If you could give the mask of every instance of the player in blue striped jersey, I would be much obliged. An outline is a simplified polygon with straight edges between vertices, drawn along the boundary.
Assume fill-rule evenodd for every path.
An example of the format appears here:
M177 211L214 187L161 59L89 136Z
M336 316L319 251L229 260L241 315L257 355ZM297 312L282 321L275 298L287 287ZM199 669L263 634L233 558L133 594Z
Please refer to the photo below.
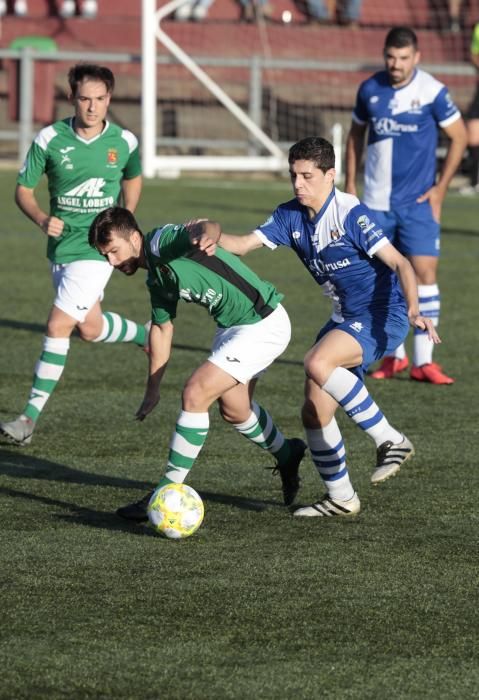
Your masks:
M360 85L347 143L346 191L356 195L356 177L363 149L366 131L368 131L363 201L374 211L375 220L403 255L408 257L414 269L418 284L420 310L433 318L436 327L439 319L440 301L437 274L440 240L440 223L441 208L449 183L461 161L467 142L466 130L460 113L445 86L428 73L418 68L420 57L415 33L407 27L395 27L386 36L384 53L386 69L375 74ZM438 384L450 384L454 381L432 360L433 344L421 329L415 329L412 379ZM380 368L371 374L376 378L389 378L406 369L409 363L402 343L391 356L385 357ZM450 142L441 172L436 183L436 152L439 128L449 137Z
M399 253L375 221L373 212L354 196L335 189L334 149L324 138L309 137L292 146L289 153L290 174L295 198L277 207L267 221L250 234L243 236L221 235L220 245L240 256L263 245L271 249L284 245L292 248L313 277L333 303L333 315L319 332L315 343L305 356L306 385L302 417L313 460L328 492L313 505L296 510L294 515L307 516L356 515L360 509L360 502L350 480L342 437L334 416L339 404L356 424L374 440L377 448L377 463L371 478L373 484L379 484L398 472L403 462L415 453L410 440L389 424L363 383L363 373L373 361L380 359L405 339L409 324L426 332L433 342L439 342L432 320L419 315L416 280L409 261Z

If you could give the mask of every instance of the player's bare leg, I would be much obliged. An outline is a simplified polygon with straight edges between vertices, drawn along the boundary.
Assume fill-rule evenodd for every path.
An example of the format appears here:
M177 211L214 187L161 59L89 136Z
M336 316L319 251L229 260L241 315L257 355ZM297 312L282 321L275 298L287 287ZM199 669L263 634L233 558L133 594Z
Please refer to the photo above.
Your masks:
M177 417L175 429L170 442L168 458L166 469L156 488L160 488L168 483L183 483L194 464L206 440L209 430L209 408L213 402L226 392L238 384L237 380L207 360L200 367L195 370L186 383L182 395L182 409ZM121 517L128 520L139 522L143 522L148 519L147 508L154 491L153 489L138 501L119 508L116 512Z
M220 412L224 420L232 424L238 432L264 450L268 451L276 459L276 465L273 469L273 474L279 473L281 478L284 504L288 506L293 503L300 486L299 465L304 456L306 449L306 444L299 438L286 438L275 424L271 416L265 408L257 404L253 399L254 390L256 383L256 379L252 379L247 385L239 384L222 395L219 399Z
M356 339L344 331L338 329L328 332L305 356L305 370L308 377L305 405L303 409L303 420L306 425L309 444L316 467L328 490L327 496L311 506L299 510L296 515L315 516L355 515L360 509L359 500L351 484L346 464L344 447L339 429L333 416L336 404L340 405L354 422L375 441L381 460L377 462L373 478L380 467L383 481L398 471L402 462L414 453L412 447L402 460L390 465L390 473L385 473L385 459L389 457L390 448L402 446L406 438L390 425L369 394L363 382L347 368L360 367L363 357L362 347Z
M27 404L19 417L12 421L0 423L0 432L8 441L17 446L25 446L30 444L36 424L46 404L62 376L70 346L70 337L76 327L83 340L98 342L135 342L142 347L147 343L148 333L146 328L114 314L102 314L100 303L98 300L86 315L85 320L81 322L55 305L52 306L47 323L46 334L43 340L43 349L35 367L33 382Z

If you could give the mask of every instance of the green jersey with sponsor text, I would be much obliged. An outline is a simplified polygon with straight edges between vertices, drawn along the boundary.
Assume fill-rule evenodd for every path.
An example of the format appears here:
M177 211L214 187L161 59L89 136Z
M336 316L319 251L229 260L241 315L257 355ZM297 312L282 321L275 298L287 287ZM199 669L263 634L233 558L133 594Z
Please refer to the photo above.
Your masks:
M83 139L72 129L73 119L69 118L57 122L41 130L31 145L24 164L17 178L17 184L34 189L43 175L47 175L50 203L50 214L64 220L65 226L60 238L48 237L47 252L48 258L54 263L65 263L77 260L105 260L88 242L88 233L91 222L99 212L118 203L122 179L131 179L141 174L137 139L132 133L107 121L101 134L90 140Z
M168 224L145 235L144 248L148 269L147 285L150 291L153 322L159 324L175 318L179 299L204 306L220 328L227 328L236 325L254 324L266 317L276 308L283 297L270 282L261 279L236 256L218 247L214 256L209 256L191 245L188 232L183 225Z

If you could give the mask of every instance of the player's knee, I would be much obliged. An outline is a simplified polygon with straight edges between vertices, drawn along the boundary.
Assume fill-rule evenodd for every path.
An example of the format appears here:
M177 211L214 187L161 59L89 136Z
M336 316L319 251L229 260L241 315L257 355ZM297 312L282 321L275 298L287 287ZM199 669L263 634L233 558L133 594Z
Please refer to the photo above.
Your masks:
M185 386L182 393L182 402L183 410L191 412L202 412L207 411L211 403L206 396L200 384L194 379L190 379Z
M312 352L307 354L304 360L304 367L306 375L321 387L325 384L329 376L334 368L333 368L328 360L317 353Z
M48 322L46 330L46 336L50 337L63 338L67 338L71 336L75 327L75 323L66 323L63 319L61 322L57 320L51 319Z

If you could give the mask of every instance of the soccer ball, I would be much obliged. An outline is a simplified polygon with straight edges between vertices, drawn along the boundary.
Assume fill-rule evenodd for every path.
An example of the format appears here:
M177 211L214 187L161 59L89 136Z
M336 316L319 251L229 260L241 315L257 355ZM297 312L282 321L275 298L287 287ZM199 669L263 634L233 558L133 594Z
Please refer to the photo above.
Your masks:
M204 507L201 497L193 488L185 484L170 483L160 488L155 491L148 505L148 516L150 524L158 534L171 539L178 539L190 536L198 529L202 522L204 515Z

